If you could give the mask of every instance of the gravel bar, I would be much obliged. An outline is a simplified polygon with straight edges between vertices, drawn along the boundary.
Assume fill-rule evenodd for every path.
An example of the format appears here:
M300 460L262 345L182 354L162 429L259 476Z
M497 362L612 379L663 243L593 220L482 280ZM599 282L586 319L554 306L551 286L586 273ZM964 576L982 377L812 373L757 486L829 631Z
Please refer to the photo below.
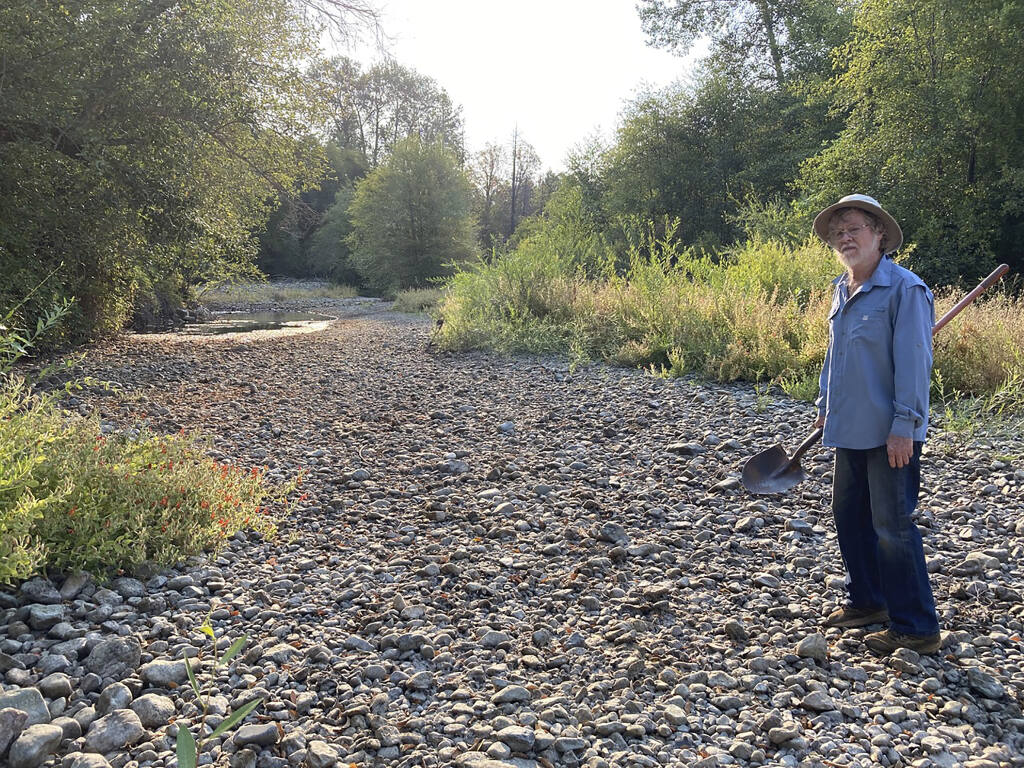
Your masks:
M305 473L302 490L273 541L239 532L220 554L100 583L82 574L32 580L0 593L0 763L16 768L172 768L178 727L208 734L234 710L257 698L261 702L240 727L205 741L198 764L250 768L385 766L541 767L878 766L1024 766L1024 570L1024 443L1014 438L967 443L937 433L927 444L919 520L943 629L944 646L935 657L904 651L878 660L861 643L868 630L824 629L821 618L843 601L843 570L829 510L831 451L820 448L803 460L811 478L784 497L752 497L738 482L744 460L779 441L791 450L811 430L810 405L767 396L748 385L721 385L593 365L571 369L562 359L440 353L430 345L430 320L391 312L382 301L322 299L288 304L337 317L327 328L300 334L266 333L204 338L128 335L88 350L83 372L116 383L122 394L89 387L72 403L85 413L99 408L105 429L195 430L211 437L213 457L245 466L269 466L272 480ZM250 642L231 664L213 668L211 640L198 630L208 615L222 650L244 633ZM188 686L186 663L210 686L206 716Z

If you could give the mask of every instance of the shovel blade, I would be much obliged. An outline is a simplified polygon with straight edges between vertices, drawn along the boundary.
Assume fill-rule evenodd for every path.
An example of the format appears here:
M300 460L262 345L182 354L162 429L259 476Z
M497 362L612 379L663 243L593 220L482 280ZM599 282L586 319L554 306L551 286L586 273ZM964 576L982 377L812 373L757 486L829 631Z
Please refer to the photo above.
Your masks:
M755 455L746 462L740 479L747 490L756 494L777 494L786 492L804 480L806 476L798 462L793 462L781 445L776 445Z

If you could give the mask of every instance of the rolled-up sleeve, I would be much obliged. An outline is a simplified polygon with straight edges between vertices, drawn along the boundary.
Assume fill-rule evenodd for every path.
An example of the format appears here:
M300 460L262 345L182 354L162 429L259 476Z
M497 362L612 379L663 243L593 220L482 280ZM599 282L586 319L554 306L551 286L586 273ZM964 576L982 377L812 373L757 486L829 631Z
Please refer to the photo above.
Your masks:
M819 417L824 417L826 412L827 403L831 350L831 342L827 348L821 372L819 376L819 393L818 397L815 401L817 408Z
M929 391L932 362L932 328L934 321L934 310L932 294L924 285L912 284L905 288L894 319L893 336L894 394L891 434L901 437L911 438L926 423L929 404Z

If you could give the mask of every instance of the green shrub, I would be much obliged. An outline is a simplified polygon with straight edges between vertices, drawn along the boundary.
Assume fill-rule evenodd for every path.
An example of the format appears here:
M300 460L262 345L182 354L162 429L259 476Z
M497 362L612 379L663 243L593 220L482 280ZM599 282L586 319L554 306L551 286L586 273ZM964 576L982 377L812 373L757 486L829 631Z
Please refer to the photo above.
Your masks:
M150 560L165 565L217 546L240 528L251 527L268 535L275 528L266 505L292 491L290 486L269 491L265 483L265 471L218 464L205 456L205 444L183 434L173 436L102 434L97 421L63 413L54 397L33 395L22 378L8 377L0 391L0 529L6 549L0 553L0 581L27 577L43 567L101 572L113 568L128 568Z
M275 528L266 504L282 499L295 488L291 483L272 490L265 484L265 469L244 469L214 462L206 456L207 445L183 434L165 437L146 434L103 436L97 418L85 418L62 411L58 394L35 394L28 380L13 373L14 362L27 354L34 341L67 314L70 305L64 304L40 319L32 333L0 324L0 583L26 578L46 568L87 570L100 573L149 561L166 564L217 546L238 529L248 526L268 535Z
M653 367L670 375L696 373L719 380L772 381L793 396L812 400L817 394L817 380L828 342L827 318L831 301L830 282L840 270L829 251L812 239L793 246L755 238L715 260L679 247L668 225L662 238L653 237L654 227L633 227L628 263L617 271L594 272L594 263L613 264L610 253L599 254L590 241L582 252L544 250L560 242L559 222L544 223L511 252L490 263L480 262L455 274L439 310L444 321L437 343L451 349L492 348L503 352L560 353L638 367ZM971 306L936 338L936 374L944 383L943 397L985 396L988 410L1024 413L1024 301L1003 296ZM941 314L959 295L940 293L936 313Z
M425 288L423 289L407 289L397 293L392 307L394 311L406 313L428 313L434 311L444 296L444 289L434 288Z

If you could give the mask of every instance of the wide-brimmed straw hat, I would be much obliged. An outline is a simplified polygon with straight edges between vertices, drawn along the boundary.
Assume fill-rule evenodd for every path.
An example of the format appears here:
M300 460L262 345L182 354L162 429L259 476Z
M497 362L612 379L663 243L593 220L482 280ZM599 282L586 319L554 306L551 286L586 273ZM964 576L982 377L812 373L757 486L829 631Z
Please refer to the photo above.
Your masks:
M822 210L814 219L813 230L822 240L828 243L828 233L830 220L834 212L843 208L857 208L871 213L878 217L884 228L885 236L883 250L887 253L897 250L903 242L903 234L899 225L893 217L883 209L879 203L872 197L861 194L853 194L844 197L836 203Z

